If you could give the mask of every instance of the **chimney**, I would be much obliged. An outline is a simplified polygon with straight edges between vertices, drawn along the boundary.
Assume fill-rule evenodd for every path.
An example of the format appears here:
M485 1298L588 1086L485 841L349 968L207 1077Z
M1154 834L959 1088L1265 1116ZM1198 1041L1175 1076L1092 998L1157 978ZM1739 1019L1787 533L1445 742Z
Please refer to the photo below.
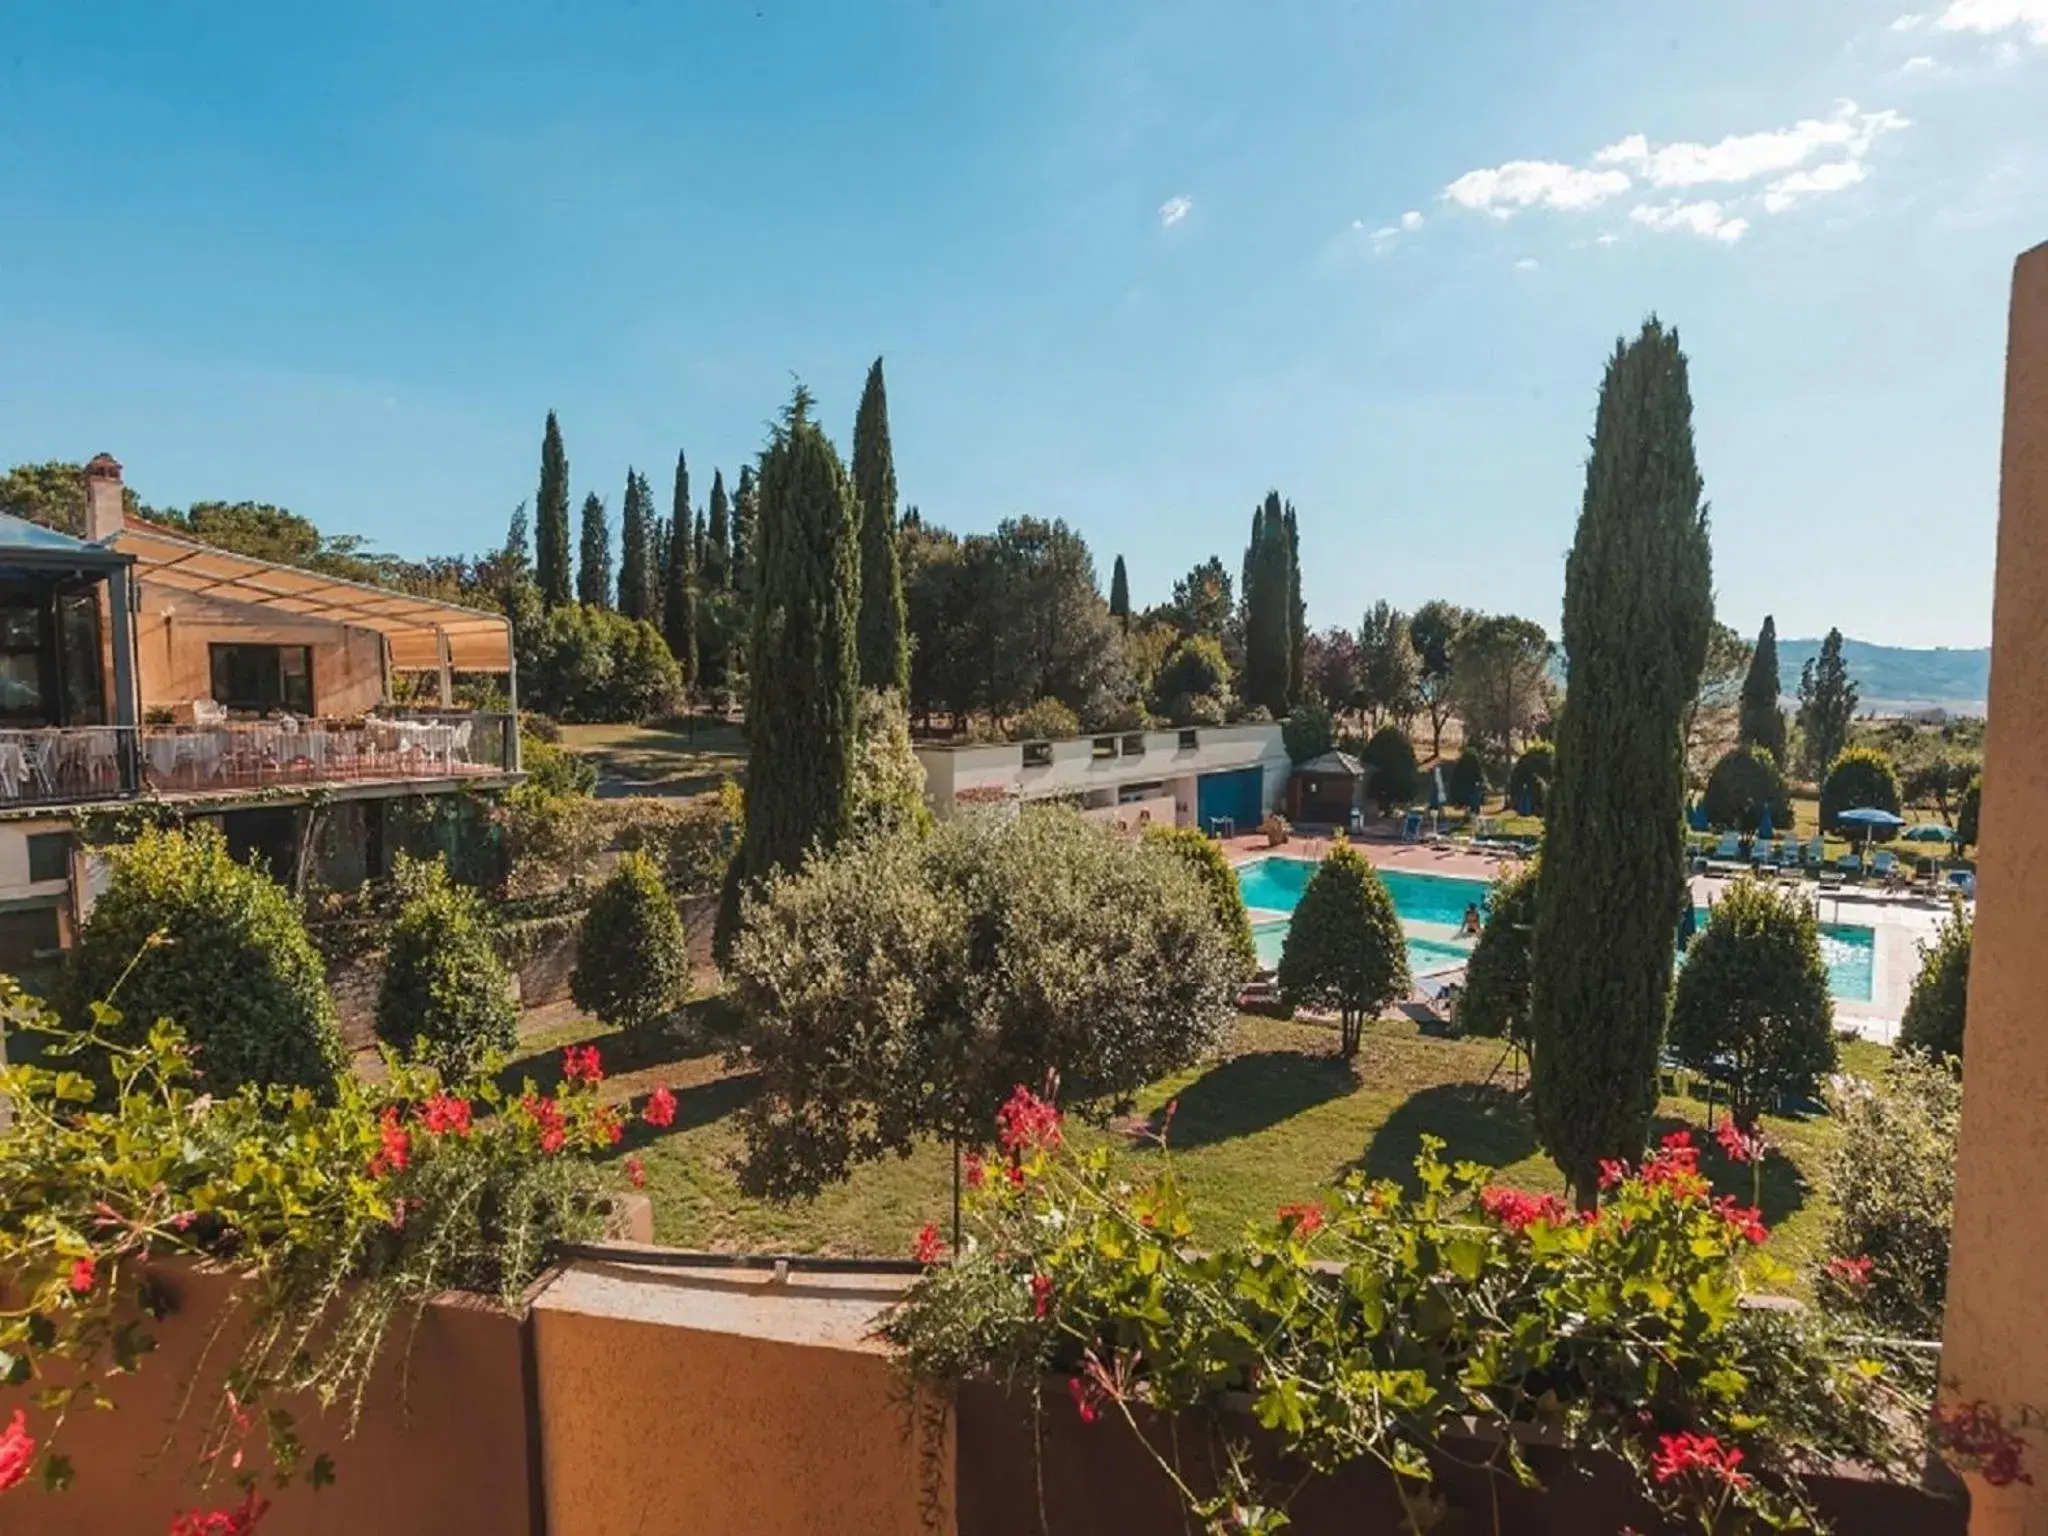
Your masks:
M122 465L109 454L99 453L87 464L84 469L86 508L84 538L99 543L122 531L124 527Z

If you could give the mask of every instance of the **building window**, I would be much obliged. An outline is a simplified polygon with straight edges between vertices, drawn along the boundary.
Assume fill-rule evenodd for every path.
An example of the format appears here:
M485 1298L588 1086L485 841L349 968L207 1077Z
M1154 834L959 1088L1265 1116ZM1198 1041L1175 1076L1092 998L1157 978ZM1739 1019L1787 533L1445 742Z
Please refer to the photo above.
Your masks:
M16 974L31 970L41 963L53 960L59 952L60 938L57 906L53 904L18 907L0 912L0 971Z
M72 839L70 832L29 834L26 839L29 877L31 883L67 879L69 874L69 855Z
M1133 733L1125 735L1122 739L1121 749L1124 756L1143 756L1146 750L1144 733Z
M1093 738L1092 749L1092 758L1097 761L1115 758L1118 754L1118 739L1112 735Z
M45 724L50 720L48 690L48 642L43 601L37 596L11 594L0 598L0 718Z
M1194 729L1180 729L1178 740L1179 750L1186 751L1196 750L1198 746L1198 732Z
M313 712L311 647L250 644L212 644L210 648L212 696L215 702L229 709L265 714L281 711L310 716Z
M1022 745L1022 765L1027 768L1051 766L1053 761L1053 747L1051 742L1030 742Z

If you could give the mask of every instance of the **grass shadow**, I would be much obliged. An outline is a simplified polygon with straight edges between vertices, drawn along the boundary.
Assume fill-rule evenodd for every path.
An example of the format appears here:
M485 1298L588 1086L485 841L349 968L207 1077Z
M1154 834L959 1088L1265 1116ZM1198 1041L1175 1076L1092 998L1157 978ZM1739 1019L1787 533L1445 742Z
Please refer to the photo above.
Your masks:
M1393 1179L1412 1191L1417 1188L1413 1166L1425 1134L1443 1139L1445 1161L1467 1159L1498 1168L1521 1161L1537 1150L1537 1134L1524 1097L1504 1085L1459 1082L1434 1085L1411 1094L1376 1130L1360 1161L1345 1168L1359 1167L1372 1179Z
M635 1095L626 1106L628 1113L621 1142L609 1150L608 1156L616 1157L641 1150L674 1135L704 1127L737 1113L754 1098L759 1088L758 1076L752 1073L721 1077L674 1090L675 1116L671 1126L656 1128L642 1118L648 1095Z
M1653 1146L1669 1133L1682 1129L1691 1131L1694 1145L1700 1148L1699 1169L1711 1182L1715 1195L1733 1195L1745 1206L1757 1197L1758 1185L1751 1166L1730 1161L1721 1151L1713 1136L1698 1124L1660 1114L1652 1121L1651 1138ZM1804 1174L1782 1151L1769 1151L1762 1166L1759 1206L1766 1225L1775 1228L1804 1207L1810 1188Z
M722 1045L705 1040L685 1023L678 1023L670 1027L633 1031L616 1031L553 1044L539 1050L529 1050L508 1060L493 1079L502 1093L517 1094L529 1078L540 1093L552 1093L562 1080L564 1050L576 1045L596 1046L606 1075L625 1075L665 1065L697 1060L719 1053Z
M1219 1063L1178 1093L1169 1136L1172 1148L1186 1150L1257 1133L1323 1103L1351 1094L1359 1085L1351 1064L1334 1056L1271 1049L1239 1055ZM1164 1110L1154 1112L1144 1131L1156 1138L1164 1122Z

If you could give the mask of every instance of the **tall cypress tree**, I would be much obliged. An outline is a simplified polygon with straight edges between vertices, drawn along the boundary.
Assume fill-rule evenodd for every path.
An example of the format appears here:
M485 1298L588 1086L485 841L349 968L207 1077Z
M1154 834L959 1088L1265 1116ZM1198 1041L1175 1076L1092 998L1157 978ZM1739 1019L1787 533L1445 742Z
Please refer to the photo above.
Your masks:
M555 606L567 604L572 598L572 579L569 500L569 465L555 413L551 410L546 417L536 509L536 574L544 605Z
M1570 679L1556 734L1557 774L1549 797L1533 939L1533 1101L1538 1133L1583 1207L1593 1202L1602 1159L1634 1159L1643 1150L1657 1094L1657 1063L1666 1020L1678 917L1686 894L1682 834L1685 781L1683 722L1704 666L1713 607L1708 522L1694 450L1687 363L1676 334L1651 317L1635 341L1618 345L1604 376L1575 542L1567 562L1562 619Z
M852 478L861 509L859 642L861 683L866 688L892 689L907 699L909 676L909 645L897 534L897 494L882 359L876 358L867 375L853 432Z
M1109 608L1112 616L1118 619L1123 631L1128 634L1130 623L1130 603L1127 572L1124 557L1120 554L1115 557L1110 587Z
M1295 702L1303 697L1304 671L1306 655L1306 609L1301 593L1299 558L1298 524L1295 510L1289 501L1284 510L1288 575L1288 619L1289 657L1287 703L1290 710Z
M651 565L652 541L644 481L629 466L622 509L620 557L618 571L618 608L623 615L634 620L647 620L654 611L655 603Z
M612 559L609 524L603 500L594 493L587 495L582 507L577 593L578 600L588 606L608 609L612 602Z
M704 576L707 569L709 554L705 516L701 509L696 513L693 526L694 566L698 574L700 591L706 590Z
M696 592L695 547L686 454L678 452L664 569L662 609L664 636L683 673L686 684L694 687L699 681Z
M850 831L858 690L859 505L837 452L810 414L812 399L800 384L760 461L749 715L750 748L743 839L729 870L717 931L720 953L729 953L742 890L773 870L795 870L813 848L829 849Z
M730 589L730 542L729 505L721 471L715 468L713 484L708 503L708 520L703 565L701 574L705 589L714 593Z
M1240 582L1238 588L1239 601L1247 628L1258 555L1263 537L1264 503L1255 505L1250 528L1249 538L1242 564Z
M1760 747L1767 751L1781 770L1785 765L1787 750L1786 719L1780 704L1781 685L1774 617L1767 615L1762 624L1741 693L1738 722L1738 745Z
M751 593L751 547L756 505L753 465L741 466L734 494L731 515L731 552L730 569L732 588L738 592Z
M1838 627L1830 629L1817 656L1804 663L1798 693L1799 700L1798 721L1805 739L1805 753L1815 780L1824 778L1837 755L1847 746L1849 730L1859 699L1859 690L1849 675L1843 653L1843 638Z
M1246 566L1249 578L1245 604L1245 660L1242 694L1249 704L1265 708L1277 717L1286 713L1292 664L1290 641L1293 624L1290 543L1284 506L1277 492L1270 492L1254 522L1255 543L1247 553Z

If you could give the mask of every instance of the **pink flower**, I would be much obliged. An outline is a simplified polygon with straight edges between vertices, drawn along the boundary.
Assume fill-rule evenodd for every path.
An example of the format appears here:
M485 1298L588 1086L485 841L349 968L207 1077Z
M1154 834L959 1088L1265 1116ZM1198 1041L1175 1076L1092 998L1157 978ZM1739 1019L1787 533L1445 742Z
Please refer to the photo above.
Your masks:
M944 1256L946 1247L934 1223L926 1222L917 1233L913 1246L913 1257L919 1263L925 1265L937 1264Z
M1291 1235L1304 1239L1309 1238L1326 1224L1325 1214L1319 1205L1312 1203L1293 1203L1280 1207L1277 1214L1279 1222Z
M430 1136L439 1136L445 1134L466 1134L472 1129L472 1110L468 1100L438 1091L426 1100L421 1107L418 1116L420 1123Z
M675 1095L665 1084L653 1090L642 1110L642 1117L646 1123L659 1129L666 1129L674 1123L677 1105Z
M633 1187L638 1189L645 1187L647 1176L643 1161L638 1156L630 1156L623 1160L623 1166Z
M594 1045L572 1046L563 1049L563 1076L567 1081L594 1087L602 1081L603 1075L598 1049Z
M1015 1087L1011 1096L999 1109L996 1115L998 1142L1004 1151L1016 1154L1029 1150L1050 1150L1059 1146L1061 1141L1061 1116L1055 1107L1020 1084Z
M1481 1192L1481 1205L1486 1214L1517 1233L1538 1222L1558 1224L1570 1219L1570 1211L1556 1195L1541 1195L1507 1187L1489 1186Z
M1737 1470L1745 1455L1738 1447L1722 1447L1716 1437L1683 1433L1662 1435L1659 1449L1653 1457L1653 1474L1658 1482L1665 1483L1695 1472L1738 1489L1748 1486L1749 1478Z
M87 1256L79 1259L74 1263L69 1273L68 1282L70 1288L74 1293L83 1294L92 1290L96 1277L96 1265L93 1257Z
M1041 1273L1034 1273L1030 1278L1030 1290L1033 1302L1034 1317L1042 1319L1048 1315L1054 1284L1051 1276Z
M0 1430L0 1493L9 1489L26 1477L33 1462L37 1441L27 1433L25 1411L16 1409L6 1427Z
M1850 1258L1837 1256L1829 1259L1825 1265L1826 1272L1830 1277L1850 1287L1861 1287L1868 1284L1873 1267L1873 1259L1867 1255Z

